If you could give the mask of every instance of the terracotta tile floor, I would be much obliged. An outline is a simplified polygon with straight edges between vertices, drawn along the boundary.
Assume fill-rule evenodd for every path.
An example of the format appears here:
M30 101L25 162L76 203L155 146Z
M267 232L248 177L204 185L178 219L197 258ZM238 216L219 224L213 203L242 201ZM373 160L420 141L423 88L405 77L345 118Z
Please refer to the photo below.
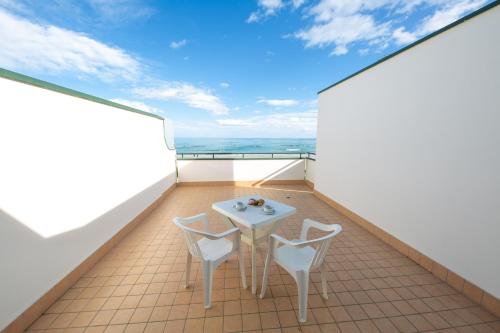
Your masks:
M33 324L30 330L38 332L177 332L361 332L413 332L428 331L451 332L500 332L500 320L466 298L403 255L365 231L313 196L306 186L270 186L265 189L228 187L179 187L137 228L111 251ZM296 284L290 276L273 265L269 281L270 287L265 298L261 300L241 288L237 261L235 257L220 266L215 275L213 290L213 308L206 311L203 307L202 283L198 262L193 263L192 288L184 289L183 277L185 270L185 244L181 232L170 222L174 216L188 216L207 211L218 232L224 228L219 216L211 208L211 203L254 193L295 206L299 212L284 221L278 232L289 238L297 238L302 220L307 217L326 223L341 223L344 230L333 242L326 260L328 264L329 300L324 300L319 296L320 280L318 273L312 273L309 300L308 322L300 325L297 318ZM258 255L258 286L261 283L265 246L261 246ZM250 282L250 257L247 250L246 262L247 274Z

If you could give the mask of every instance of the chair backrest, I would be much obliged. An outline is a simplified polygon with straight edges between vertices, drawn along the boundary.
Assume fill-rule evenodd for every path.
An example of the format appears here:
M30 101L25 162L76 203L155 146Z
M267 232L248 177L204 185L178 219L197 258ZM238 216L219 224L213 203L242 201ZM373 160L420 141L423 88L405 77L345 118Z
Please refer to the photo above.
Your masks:
M187 226L193 223L201 221L203 224L203 229L205 232L209 232L207 215L204 213L190 217L186 218L176 217L173 220L174 224L178 226L183 232L188 250L193 256L201 258L203 257L195 236L198 232Z
M341 225L337 224L325 224L309 219L305 219L303 223L300 236L300 240L307 241L307 234L310 228L314 228L326 232L330 233L322 237L316 239L310 240L313 243L318 244L316 249L316 253L311 263L311 269L322 265L327 252L333 238L340 233L342 229Z

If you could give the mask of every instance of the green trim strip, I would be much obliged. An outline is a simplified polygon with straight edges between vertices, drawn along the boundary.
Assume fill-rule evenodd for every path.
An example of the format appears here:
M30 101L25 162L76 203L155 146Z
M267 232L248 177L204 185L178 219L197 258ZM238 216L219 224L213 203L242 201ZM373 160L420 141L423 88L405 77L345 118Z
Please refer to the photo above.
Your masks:
M500 4L500 0L496 0L489 4L442 28L414 42L384 57L354 73L346 77L319 91L317 94L320 94L325 91L340 84L341 83L348 80L353 77L358 75L367 70L382 63L389 59L394 57L399 54L406 51L411 48L452 28L482 13L493 8Z
M71 89L41 80L18 73L1 68L0 69L0 77L19 82L60 93L71 96L87 100L101 104L132 112L162 120L164 120L164 118L160 116L114 102L98 97L84 93Z

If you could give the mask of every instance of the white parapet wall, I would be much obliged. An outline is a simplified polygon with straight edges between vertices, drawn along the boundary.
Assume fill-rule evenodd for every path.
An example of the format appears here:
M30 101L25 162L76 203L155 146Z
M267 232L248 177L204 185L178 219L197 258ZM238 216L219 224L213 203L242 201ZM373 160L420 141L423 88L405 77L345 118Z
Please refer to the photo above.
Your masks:
M275 180L279 181L288 180L304 180L305 160L301 159L257 159L253 160L177 160L179 182L204 182L227 181L271 181Z
M316 160L307 159L305 163L306 163L306 170L305 179L313 184L314 184L315 180L315 176Z
M320 93L317 145L318 160L316 164L315 185L317 190L494 296L500 298L500 213L500 6L496 6L423 42Z
M1 157L0 180L0 331L4 328L152 203L169 188L175 184L175 151L167 148L164 137L162 119L54 91L48 83L46 89L23 83L31 79L3 70L0 80L0 147Z

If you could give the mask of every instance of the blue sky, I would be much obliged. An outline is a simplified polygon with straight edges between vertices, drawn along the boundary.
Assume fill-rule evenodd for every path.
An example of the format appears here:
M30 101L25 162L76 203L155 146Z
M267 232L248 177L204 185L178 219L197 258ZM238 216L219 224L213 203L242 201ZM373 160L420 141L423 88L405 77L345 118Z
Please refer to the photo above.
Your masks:
M317 91L377 60L491 2L484 0L275 0L221 1L57 0L0 0L0 67L15 71L162 115L174 121L177 137L314 137L316 129Z

